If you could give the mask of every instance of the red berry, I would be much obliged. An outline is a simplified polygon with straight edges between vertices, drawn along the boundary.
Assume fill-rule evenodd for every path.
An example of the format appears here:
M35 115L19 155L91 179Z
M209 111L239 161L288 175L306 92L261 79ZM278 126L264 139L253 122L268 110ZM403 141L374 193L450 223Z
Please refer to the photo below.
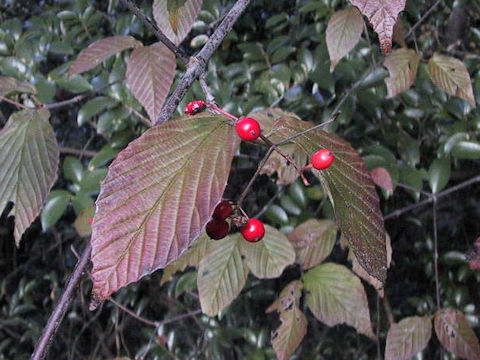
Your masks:
M222 239L227 236L227 235L229 231L229 225L225 220L221 219L212 219L207 223L206 228L206 232L207 234L211 239L218 240Z
M250 218L252 219L249 219L246 225L241 228L241 233L245 240L249 242L257 242L261 240L264 236L265 232L265 229L263 223L259 220L254 218Z
M185 113L189 115L194 115L199 112L204 110L206 107L206 102L201 100L196 100L198 101L194 101L187 104L185 108Z
M233 208L230 202L226 200L224 200L217 204L217 205L212 216L214 218L223 220L229 217L233 212Z
M242 139L246 141L251 141L255 140L260 136L261 130L259 123L255 119L246 117L248 118L241 118L237 121L236 125L236 129L238 136Z
M312 166L316 169L321 170L328 168L332 164L334 160L334 156L331 150L325 149L323 149L318 151L312 156L311 161Z
M94 219L92 218L88 218L87 221L89 224L93 224Z

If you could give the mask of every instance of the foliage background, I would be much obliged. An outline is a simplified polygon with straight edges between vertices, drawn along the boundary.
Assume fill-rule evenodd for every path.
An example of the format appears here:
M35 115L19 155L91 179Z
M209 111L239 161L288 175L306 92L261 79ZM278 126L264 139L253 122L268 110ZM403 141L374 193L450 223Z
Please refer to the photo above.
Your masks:
M347 1L327 0L279 1L257 0L247 10L210 63L207 79L219 104L234 114L244 114L276 104L316 123L326 119L340 97L373 66L382 62L375 35L370 29L347 59L342 61L331 75L325 41L326 23L334 11L346 7ZM86 208L95 196L109 160L131 139L146 130L138 114L142 109L121 83L102 94L111 100L107 108L83 121L78 115L85 102L52 111L52 121L61 147L94 150L96 157L74 155L82 164L81 181L73 181L64 154L62 171L54 189L69 191L72 202L64 212L57 208L43 216L55 224L43 232L40 220L26 234L19 249L15 248L12 236L12 220L3 216L0 222L0 359L27 359L45 323L85 242L72 225L81 209ZM275 358L269 339L271 330L277 326L278 316L263 313L286 283L298 277L298 268L290 267L281 279L262 281L251 277L241 295L220 319L201 316L163 326L157 329L139 322L108 301L96 312L88 312L90 281L83 280L81 291L61 326L49 357L59 359L134 357L149 359L159 358L260 359ZM434 158L447 156L453 170L448 187L477 175L479 161L446 152L445 145L455 134L462 133L475 142L480 132L480 112L461 99L448 96L429 82L425 63L421 63L414 88L391 100L386 100L385 69L379 65L344 105L338 119L329 129L350 141L361 153L370 167L385 166L395 181L428 191L428 169ZM133 34L147 44L156 41L130 13L113 1L48 1L36 2L4 0L0 2L0 73L36 83L42 102L60 101L123 76L127 53L118 54L96 70L66 81L67 64L89 43L104 36ZM393 245L393 265L389 272L386 292L397 320L413 315L432 314L435 308L432 207L428 206L385 223ZM478 334L479 275L469 270L464 256L479 233L479 186L472 186L439 201L437 211L441 297L444 307L451 306L465 313ZM471 75L477 102L480 96L480 1L444 1L407 41L411 48L417 46L425 60L437 50L463 59ZM114 298L148 319L160 320L199 308L193 270L160 287L161 271L121 291ZM250 213L256 213L278 192L277 201L262 214L267 222L285 231L315 215L332 218L332 210L317 187L306 189L299 182L283 189L262 176L246 205ZM376 343L344 326L329 328L314 320L312 314L305 308L310 321L307 335L296 354L296 358L355 359L375 359L379 350ZM183 46L192 55L233 1L205 0L200 17ZM234 163L235 170L227 190L227 198L235 198L254 171L261 149L245 145ZM397 187L394 196L382 200L382 209L385 215L419 199L422 195ZM388 324L382 304L368 286L369 299L374 327L379 329L382 353ZM430 1L408 1L403 18L407 31L434 2ZM15 108L3 101L0 105L0 122L2 126ZM424 359L438 358L439 343L435 339L423 354ZM346 263L346 255L337 245L331 257L334 261ZM196 84L180 105L203 95ZM151 2L142 1L143 12L149 13Z

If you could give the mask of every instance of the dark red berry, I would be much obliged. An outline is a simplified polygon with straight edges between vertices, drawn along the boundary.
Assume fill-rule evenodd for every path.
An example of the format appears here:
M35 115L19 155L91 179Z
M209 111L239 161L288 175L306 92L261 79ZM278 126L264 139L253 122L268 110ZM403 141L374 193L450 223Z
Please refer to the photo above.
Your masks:
M259 220L254 218L250 218L252 219L249 219L246 225L242 227L240 231L245 240L249 242L257 242L261 240L264 236L265 232L265 229L263 223Z
M196 100L198 101L194 101L187 104L185 108L185 113L189 115L194 115L199 112L204 110L206 107L206 102L201 100Z
M246 117L247 118L241 118L237 121L236 126L236 130L239 137L243 140L247 141L251 141L255 140L259 137L261 133L261 129L259 123L255 119Z
M233 208L230 202L226 200L224 200L217 204L217 205L212 216L214 218L223 220L229 217L233 212Z
M318 151L312 156L311 161L312 166L316 169L321 170L328 168L332 164L334 160L334 156L331 150L325 149L323 149Z
M218 240L222 239L227 236L227 235L229 231L229 225L225 220L221 219L212 219L207 223L206 228L206 232L207 234L211 239Z

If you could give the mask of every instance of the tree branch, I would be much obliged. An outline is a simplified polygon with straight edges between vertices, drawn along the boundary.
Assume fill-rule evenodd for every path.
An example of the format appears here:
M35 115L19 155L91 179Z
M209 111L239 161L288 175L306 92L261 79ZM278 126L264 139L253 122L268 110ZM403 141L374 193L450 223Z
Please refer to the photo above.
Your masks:
M174 44L158 27L154 22L141 12L141 11L132 1L128 0L120 0L129 10L135 14L135 15L159 40L161 42L168 48L186 65L189 61L189 56L181 49Z
M91 245L89 240L87 245L71 276L61 297L55 307L44 329L31 357L31 360L40 360L44 359L50 347L51 343L61 321L73 298L74 294L85 271L88 265L91 252Z
M79 149L77 149L69 147L60 147L59 149L60 153L66 154L70 154L82 156L93 157L97 155L98 153L94 151Z
M434 10L442 1L443 0L437 0L427 11L409 30L405 36L405 40L406 39L414 33L414 32L423 22Z
M184 74L175 90L166 102L159 116L155 122L156 126L169 120L174 113L181 100L197 78L204 73L208 62L225 37L232 28L234 24L252 0L237 0L210 38L196 57L191 59Z

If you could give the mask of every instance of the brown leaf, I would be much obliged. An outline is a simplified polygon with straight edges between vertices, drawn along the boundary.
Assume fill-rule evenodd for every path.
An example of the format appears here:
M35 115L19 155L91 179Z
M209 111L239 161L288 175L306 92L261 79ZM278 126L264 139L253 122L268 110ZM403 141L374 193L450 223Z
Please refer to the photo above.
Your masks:
M417 73L418 65L422 57L413 50L409 49L399 49L390 53L386 58L383 65L389 70L390 77L384 79L388 90L387 98L391 98L405 90L409 89L414 82Z
M283 289L275 302L273 303L267 308L266 313L269 313L275 311L281 313L286 311L294 306L299 306L299 303L303 286L302 282L298 280L295 280L291 282Z
M98 40L88 46L86 49L82 50L77 58L70 66L68 73L70 76L76 74L82 73L92 69L102 62L118 52L140 45L142 44L131 36L116 36L112 37L109 37Z
M239 141L234 129L224 117L204 113L198 115L179 118L149 129L140 137L129 144L127 148L120 152L109 168L107 176L101 186L101 191L96 203L96 212L93 224L92 247L93 308L101 301L120 288L139 279L144 276L175 261L199 236L221 198L227 182L233 156L239 145Z
M364 23L363 19L358 9L354 7L351 7L346 9L335 12L328 23L326 31L326 41L331 62L330 71L333 72L338 62L354 48L360 40Z
M466 318L462 313L454 309L447 308L438 310L435 315L434 322L435 331L440 342L445 349L451 352L456 356L470 360L480 360L480 346L477 338Z
M150 46L136 48L132 53L127 65L126 76L127 83L131 91L135 97L145 108L153 124L159 115L163 104L167 97L175 75L176 65L175 55L164 45L159 42Z
M386 190L391 194L393 194L393 184L392 179L390 174L386 169L382 167L374 168L371 172L372 179L375 184L382 188Z
M289 239L292 243L297 253L298 261L304 269L309 269L323 262L330 254L335 244L337 233L337 227L333 221L329 220L324 220L310 219L296 227L288 236Z
M402 18L402 16L399 16L394 26L393 33L393 42L394 42L407 49L407 45L405 41L405 32L403 23Z
M457 96L467 101L475 107L476 105L470 75L464 63L460 60L455 58L434 53L428 64L428 70L430 77L435 84L451 95Z
M428 315L424 317L410 317L404 319L397 324L392 324L388 332L386 343L385 360L408 360L426 347L431 337L432 329L431 319Z
M405 6L406 0L349 0L355 6L368 18L379 38L380 46L383 53L386 54L390 52L392 47L392 43L393 29L398 17L399 13L404 10Z
M196 18L202 7L202 0L154 0L152 11L155 21L160 29L175 45L179 45L183 41L190 31Z
M59 157L59 150L54 131L49 122L50 113L46 110L23 110L12 114L7 123L0 132L0 180L0 214L11 200L14 204L11 214L15 216L14 236L16 245L19 246L22 235L39 214L45 200L57 177Z
M36 88L29 83L21 81L15 78L6 76L0 76L0 96L3 97L13 92L17 92L36 93Z
M266 174L269 176L273 176L276 172L277 176L277 184L286 185L293 183L299 176L299 173L291 163L287 163L287 160L276 151L271 154L271 155L260 172L260 174ZM288 155L296 165L298 169L306 165L308 159L305 153L294 144L287 144L280 147L283 154Z

